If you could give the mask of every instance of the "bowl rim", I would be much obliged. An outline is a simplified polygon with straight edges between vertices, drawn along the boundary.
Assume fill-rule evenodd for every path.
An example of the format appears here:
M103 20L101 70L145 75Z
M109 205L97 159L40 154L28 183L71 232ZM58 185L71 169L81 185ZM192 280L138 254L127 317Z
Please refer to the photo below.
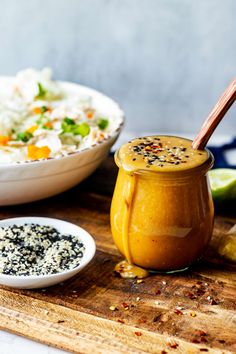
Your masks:
M66 155L56 157L51 157L43 159L31 160L19 161L8 163L4 163L0 164L0 169L5 167L10 168L14 168L18 166L37 165L49 162L50 161L56 161L64 159L68 157L81 154L107 144L110 141L117 138L122 130L124 126L125 122L125 115L124 111L118 103L118 102L111 98L105 94L92 88L88 86L78 84L78 83L68 81L54 80L60 85L64 85L74 87L78 89L79 88L86 91L92 95L96 95L100 96L109 101L115 106L120 113L120 122L117 128L106 138L99 142L93 144L89 147L81 150L77 150L73 152L71 152ZM6 76L0 75L0 80L12 80L15 76Z
M81 270L91 262L95 255L96 251L96 245L94 240L90 233L83 228L73 223L60 219L48 217L27 216L25 217L17 217L4 219L0 220L0 227L4 227L3 225L5 222L15 224L21 225L27 223L31 223L42 222L41 225L47 225L52 226L56 228L55 223L60 223L65 226L69 226L77 229L78 233L74 235L84 244L86 252L81 259L81 263L77 267L67 270L53 274L43 275L12 275L4 274L0 273L0 283L1 285L1 280L12 281L12 282L21 280L25 282L30 281L50 280L58 278L65 275L69 275L73 276ZM81 240L79 233L81 232L82 236Z

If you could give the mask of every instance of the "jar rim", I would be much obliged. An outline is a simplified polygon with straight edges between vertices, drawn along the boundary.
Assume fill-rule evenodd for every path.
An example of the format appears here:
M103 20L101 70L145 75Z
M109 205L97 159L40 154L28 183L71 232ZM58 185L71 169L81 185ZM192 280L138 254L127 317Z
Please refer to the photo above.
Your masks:
M194 174L203 174L208 172L212 167L214 163L214 157L211 151L207 148L203 149L208 153L208 158L202 163L196 166L184 169L178 170L149 170L145 169L131 170L127 170L123 167L120 159L119 154L120 149L119 149L115 152L114 159L117 166L125 171L130 174L140 175L147 176L160 176L169 178L174 177L174 178L179 177L186 177L191 176Z

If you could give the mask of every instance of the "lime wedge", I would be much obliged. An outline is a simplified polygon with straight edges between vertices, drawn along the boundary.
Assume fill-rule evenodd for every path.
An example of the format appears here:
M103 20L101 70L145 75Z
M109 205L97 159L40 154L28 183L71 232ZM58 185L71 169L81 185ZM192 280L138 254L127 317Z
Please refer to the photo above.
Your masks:
M218 203L236 200L236 169L229 169L225 168L227 169L214 169L209 172L209 174L210 184L214 201Z

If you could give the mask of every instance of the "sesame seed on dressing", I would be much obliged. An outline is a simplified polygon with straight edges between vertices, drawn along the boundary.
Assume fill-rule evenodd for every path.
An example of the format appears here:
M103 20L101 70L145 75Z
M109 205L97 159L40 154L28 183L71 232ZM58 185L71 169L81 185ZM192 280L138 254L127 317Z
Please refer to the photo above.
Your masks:
M199 166L205 162L209 158L209 154L207 150L194 150L192 147L192 141L188 139L172 136L148 136L146 137L136 138L121 147L117 154L117 163L122 166L125 170L130 171L145 170L145 169L157 171L168 171L185 170Z
M63 271L73 269L79 265L85 250L84 246L77 237L66 234L62 234L53 227L35 224L25 224L21 226L16 225L4 227L0 227L0 273L13 276L22 275L26 276L33 275L46 275L59 273Z

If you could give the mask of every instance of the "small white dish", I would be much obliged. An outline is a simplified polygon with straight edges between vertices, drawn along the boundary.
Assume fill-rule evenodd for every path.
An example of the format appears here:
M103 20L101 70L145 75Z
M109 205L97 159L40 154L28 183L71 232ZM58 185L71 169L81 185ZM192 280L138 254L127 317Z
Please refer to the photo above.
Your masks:
M0 284L3 285L15 288L24 289L45 288L56 284L66 280L70 278L78 273L91 261L95 254L96 248L95 242L90 234L86 231L80 227L74 224L62 220L44 217L20 217L16 218L12 218L3 220L0 221L0 227L6 227L6 226L30 224L34 223L35 224L52 226L56 228L60 233L69 234L78 237L80 241L84 244L85 248L84 254L79 265L75 268L68 270L55 274L48 275L30 276L19 276L0 274Z

